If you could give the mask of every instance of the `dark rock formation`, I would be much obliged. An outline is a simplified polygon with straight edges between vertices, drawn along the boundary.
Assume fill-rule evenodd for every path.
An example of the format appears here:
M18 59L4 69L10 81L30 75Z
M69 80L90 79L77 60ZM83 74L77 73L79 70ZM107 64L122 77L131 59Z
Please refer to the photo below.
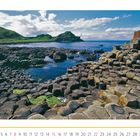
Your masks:
M75 36L72 32L68 31L66 31L66 32L59 35L54 39L56 42L77 42L82 41L84 40L80 39L80 37Z
M131 48L140 50L140 31L136 31L135 33L134 31L134 35L133 38L131 42Z
M57 52L53 54L53 58L55 62L60 62L66 60L67 56L64 52Z

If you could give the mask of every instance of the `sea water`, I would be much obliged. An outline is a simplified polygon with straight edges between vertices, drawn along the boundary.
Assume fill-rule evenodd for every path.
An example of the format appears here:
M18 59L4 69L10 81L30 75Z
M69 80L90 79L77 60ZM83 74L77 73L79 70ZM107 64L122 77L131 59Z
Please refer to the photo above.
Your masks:
M37 43L19 44L12 44L8 46L13 47L50 47L70 49L83 50L88 50L92 51L97 50L111 51L115 45L122 45L128 41L84 41L86 42L82 42L66 43L49 42ZM55 79L55 78L64 74L65 74L68 68L77 64L80 60L84 61L87 59L79 55L79 58L76 58L72 60L70 59L65 60L67 61L57 63L51 62L40 68L30 68L26 70L25 69L25 73L30 75L33 79L42 81L46 81L50 79Z

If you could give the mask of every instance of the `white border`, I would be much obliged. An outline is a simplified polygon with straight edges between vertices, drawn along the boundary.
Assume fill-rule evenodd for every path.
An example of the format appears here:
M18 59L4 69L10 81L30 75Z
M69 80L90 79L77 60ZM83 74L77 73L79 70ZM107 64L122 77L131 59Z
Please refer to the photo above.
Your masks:
M140 10L140 1L138 0L0 0L0 10Z
M140 121L138 120L8 120L10 121L6 120L0 120L0 127L31 127L94 127L92 128L101 127L122 127L126 128L131 127L139 127L140 129Z
M140 1L138 0L0 0L0 10L140 10ZM41 121L35 120L36 121L30 120L17 120L10 120L8 121L4 120L0 120L0 126L10 127L15 126L13 127L23 126L27 127L32 126L32 127L39 126L45 127L54 126L54 127L59 126L76 126L80 127L85 126L94 127L98 126L105 127L105 126L112 127L116 126L125 127L140 127L140 121L138 120L90 120L76 120L74 121L70 120L66 121L58 120L46 120Z

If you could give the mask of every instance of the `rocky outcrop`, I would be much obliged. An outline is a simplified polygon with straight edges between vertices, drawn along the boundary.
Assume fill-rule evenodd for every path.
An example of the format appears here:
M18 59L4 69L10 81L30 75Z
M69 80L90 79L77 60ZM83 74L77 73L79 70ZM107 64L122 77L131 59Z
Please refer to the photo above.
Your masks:
M67 31L63 33L58 35L58 36L55 37L54 41L59 42L76 42L83 41L80 37L76 36L71 32L69 31Z
M140 40L140 31L135 31L133 37L132 42L135 43L139 38Z
M134 32L133 38L131 42L131 48L140 50L140 31L135 31L137 32Z
M53 58L55 62L60 62L66 60L67 56L64 52L57 52L53 54Z

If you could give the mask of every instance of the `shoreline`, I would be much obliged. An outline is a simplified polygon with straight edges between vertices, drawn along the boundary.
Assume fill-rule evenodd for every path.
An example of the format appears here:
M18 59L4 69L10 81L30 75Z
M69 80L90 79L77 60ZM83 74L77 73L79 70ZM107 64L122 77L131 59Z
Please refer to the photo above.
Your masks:
M0 41L0 45L9 45L20 44L18 45L23 44L37 43L73 43L80 42L84 42L86 41L81 41L69 42L65 42L51 41L30 41L28 42L15 42L1 43Z
M123 41L130 43L130 41L128 40L84 40L82 41L69 42L65 42L51 41L38 41L32 42L34 41L29 42L31 41L27 42L15 42L11 43L13 42L9 43L11 42L5 43L1 43L0 41L0 45L14 45L14 44L18 45L19 43L19 45L24 44L39 43L73 43L86 42L111 42L109 41L113 42L117 42L115 41L121 42L125 42ZM116 43L116 45L117 45L117 44Z
M80 63L68 69L66 74L55 78L55 80L49 80L43 83L34 83L32 80L22 76L19 78L23 79L23 82L29 80L32 84L31 90L25 91L26 87L15 91L16 94L10 93L14 91L12 89L7 95L0 97L1 104L0 105L1 112L0 113L0 118L7 119L66 119L131 119L140 118L140 108L139 104L140 102L139 98L140 86L139 87L140 79L140 74L139 76L140 68L140 55L139 57L140 51L136 49L126 48L121 48L117 47L112 51L103 53L99 60L96 62L87 61L87 62ZM48 101L51 102L46 96L53 97L56 102L59 103L52 107L48 104ZM60 97L66 100L64 103L60 103L61 102L54 97ZM136 59L134 64L133 59ZM18 71L13 71L14 74Z

